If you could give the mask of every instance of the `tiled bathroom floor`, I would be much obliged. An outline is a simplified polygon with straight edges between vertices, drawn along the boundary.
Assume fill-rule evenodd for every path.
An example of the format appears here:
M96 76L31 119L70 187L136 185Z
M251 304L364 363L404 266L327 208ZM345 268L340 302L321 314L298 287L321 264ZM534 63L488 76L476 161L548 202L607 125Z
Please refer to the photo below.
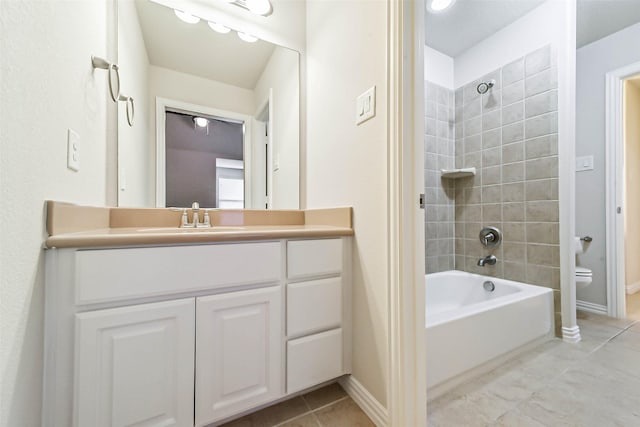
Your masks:
M266 408L225 424L221 427L349 427L376 427L367 416L344 391L338 383L334 383L325 387Z
M621 320L579 312L578 321L581 331L582 341L577 344L567 344L558 339L547 342L507 363L503 366L481 377L460 386L428 404L428 423L430 427L442 426L449 427L498 426L521 427L570 426L590 427L619 426L640 426L640 401L638 395L640 388L640 323L633 320Z

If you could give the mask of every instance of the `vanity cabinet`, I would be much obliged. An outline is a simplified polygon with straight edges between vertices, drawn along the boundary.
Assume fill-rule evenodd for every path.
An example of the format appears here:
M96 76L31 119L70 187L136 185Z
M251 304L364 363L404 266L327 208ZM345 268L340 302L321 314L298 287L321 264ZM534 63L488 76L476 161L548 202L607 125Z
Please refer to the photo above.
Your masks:
M53 249L46 252L44 389L43 426L201 426L214 425L318 384L350 373L350 237L300 240L290 239L174 246L71 249Z

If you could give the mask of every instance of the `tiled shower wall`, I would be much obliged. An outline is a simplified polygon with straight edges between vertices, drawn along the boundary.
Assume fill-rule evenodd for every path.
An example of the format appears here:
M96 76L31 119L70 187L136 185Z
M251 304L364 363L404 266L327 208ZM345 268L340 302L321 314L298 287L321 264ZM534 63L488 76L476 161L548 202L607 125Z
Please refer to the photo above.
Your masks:
M425 181L426 211L425 216L426 272L430 273L454 269L454 205L455 191L454 182L449 180L441 180L440 169L449 169L454 167L454 92L427 81L425 85Z
M558 101L556 56L548 46L529 54L455 91L455 131L456 165L462 167L476 167L478 173L475 177L456 180L455 241L455 269L495 276L553 288L556 301L559 301L560 278L558 180ZM484 225L498 227L503 233L503 243L493 252L499 260L495 266L477 267L478 258L491 253L479 243L478 233ZM484 95L479 95L476 90L477 83L495 79L496 85ZM560 311L560 305L556 303L556 312Z
M541 285L554 289L556 312L556 327L560 325L559 291L560 287L559 250L557 75L556 56L548 45L456 90L452 101L450 91L427 82L426 87L425 187L426 195L426 273L450 269L452 260L454 269ZM503 243L493 252L480 245L478 234L483 226L497 226L503 233ZM478 173L473 177L454 180L441 179L439 170L452 167L452 155L456 167L475 167ZM477 267L478 258L494 253L499 260L495 266ZM497 82L484 96L477 93L476 85L492 79ZM453 254L451 248L451 232L454 237Z

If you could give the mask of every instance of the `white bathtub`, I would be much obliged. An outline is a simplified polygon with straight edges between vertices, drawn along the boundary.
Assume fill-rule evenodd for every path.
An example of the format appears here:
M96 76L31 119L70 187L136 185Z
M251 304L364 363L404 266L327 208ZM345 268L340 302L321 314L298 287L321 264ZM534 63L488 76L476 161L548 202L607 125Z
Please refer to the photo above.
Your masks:
M427 356L427 384L430 399L444 392L449 388L466 380L482 366L487 366L511 352L529 344L553 336L553 295L551 289L512 281L456 271L448 271L426 275L426 334ZM495 284L495 289L492 293L485 290L482 284L488 280Z

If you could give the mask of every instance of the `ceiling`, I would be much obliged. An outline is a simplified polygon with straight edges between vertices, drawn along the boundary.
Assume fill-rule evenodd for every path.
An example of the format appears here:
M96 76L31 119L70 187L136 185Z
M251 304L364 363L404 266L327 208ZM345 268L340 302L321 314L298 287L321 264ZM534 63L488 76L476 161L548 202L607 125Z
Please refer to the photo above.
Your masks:
M451 9L439 14L425 13L425 37L427 45L451 57L455 57L499 30L505 27L543 3L545 0L457 0ZM640 21L640 0L577 0L577 30L576 35L578 48L590 43Z
M150 63L154 65L253 90L276 45L260 40L254 43L248 43L240 40L234 31L223 35L210 29L206 22L201 21L196 24L187 24L178 19L172 9L160 5L147 0L137 0L136 4L137 12Z

